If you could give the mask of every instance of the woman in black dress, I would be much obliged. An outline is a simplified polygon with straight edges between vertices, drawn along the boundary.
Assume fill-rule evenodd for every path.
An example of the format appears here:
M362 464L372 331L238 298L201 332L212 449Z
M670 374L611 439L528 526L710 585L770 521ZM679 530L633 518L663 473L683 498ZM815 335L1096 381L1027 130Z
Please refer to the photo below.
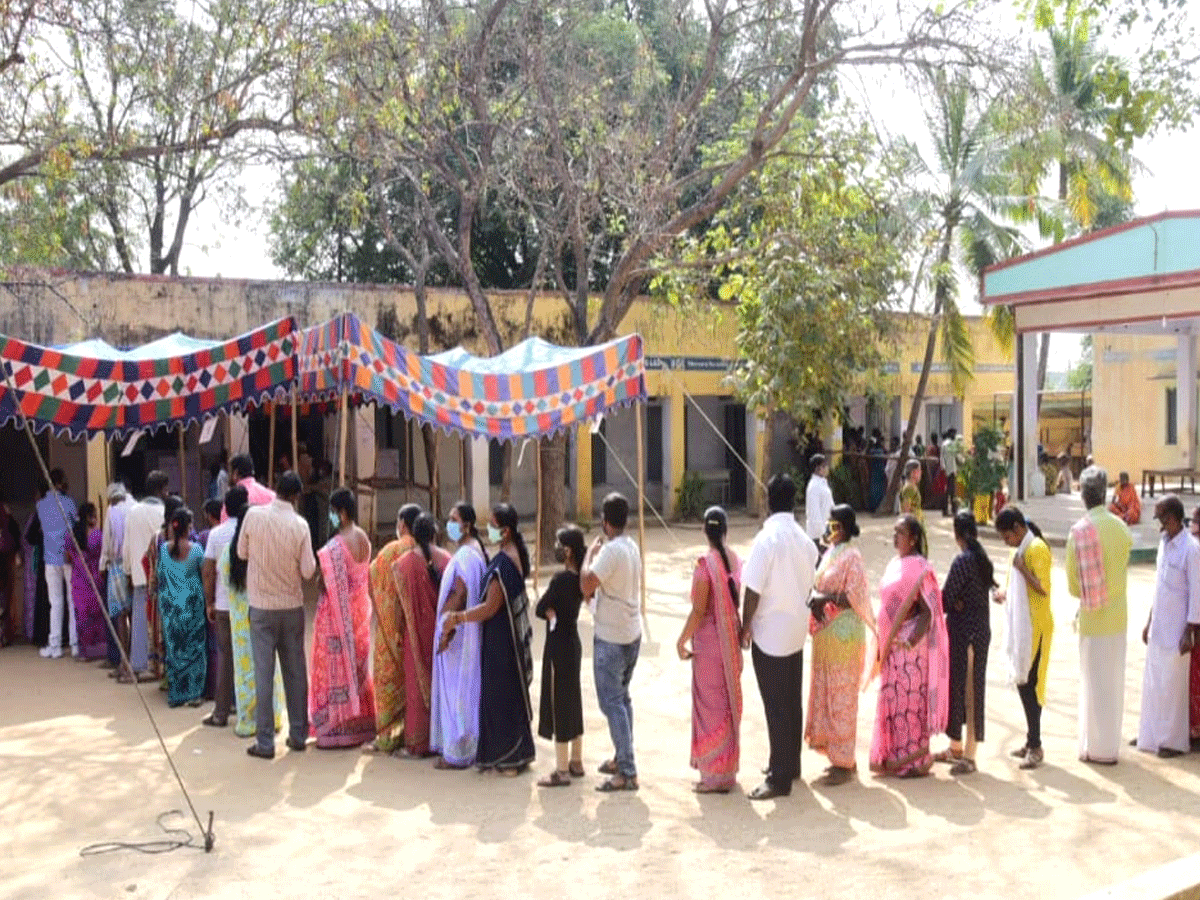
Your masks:
M961 511L954 516L954 532L960 551L951 565L942 592L949 642L950 668L949 712L946 732L950 740L950 748L935 755L935 761L952 763L951 773L956 775L974 773L976 742L984 739L984 696L988 648L991 638L989 599L991 589L995 586L993 565L978 540L976 522L971 512ZM962 729L965 722L967 730L966 745L962 741Z
M580 679L581 647L577 623L582 598L579 569L586 551L583 531L575 525L566 525L556 533L555 558L566 567L554 576L535 610L537 617L548 621L543 655L538 735L556 741L556 770L538 782L539 786L553 787L570 785L572 777L583 776L582 753L583 716Z

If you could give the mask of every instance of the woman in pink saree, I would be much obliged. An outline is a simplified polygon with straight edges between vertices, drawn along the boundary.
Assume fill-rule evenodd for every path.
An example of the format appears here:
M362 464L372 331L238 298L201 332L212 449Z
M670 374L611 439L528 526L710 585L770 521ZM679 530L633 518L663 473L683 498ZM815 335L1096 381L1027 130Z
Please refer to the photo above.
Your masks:
M889 564L880 583L881 603L878 616L880 689L870 757L872 771L915 778L927 774L933 761L930 749L930 735L943 731L947 723L949 665L948 640L937 578L925 556L926 541L923 527L913 515L904 515L894 529L894 544L898 555Z
M805 739L811 748L827 755L831 764L823 781L829 787L849 782L856 769L855 753L858 699L863 679L867 628L874 632L875 622L870 603L868 585L861 554L850 542L860 534L853 508L842 503L831 510L824 538L828 547L817 570L810 606L812 613L809 624L812 641L812 659L808 714L806 724Z
M727 793L735 786L739 763L739 733L742 710L741 679L743 660L739 638L740 626L737 605L740 589L740 561L726 546L727 516L721 507L711 507L705 513L704 526L709 545L708 553L698 560L692 583L692 609L677 643L677 650L681 660L692 660L692 732L690 764L700 772L700 780L692 788L697 793Z
M357 504L353 494L343 487L330 496L330 520L336 532L318 554L322 586L315 617L309 705L310 731L320 749L356 747L372 740L376 734L374 692L369 670L371 609L368 588L371 545L366 533L357 525Z

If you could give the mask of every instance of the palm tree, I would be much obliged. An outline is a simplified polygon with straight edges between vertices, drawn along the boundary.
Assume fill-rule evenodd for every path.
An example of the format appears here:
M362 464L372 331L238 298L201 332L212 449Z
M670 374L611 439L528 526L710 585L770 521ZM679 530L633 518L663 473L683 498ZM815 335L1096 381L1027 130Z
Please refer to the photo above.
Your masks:
M978 275L985 266L1022 251L1017 229L997 217L999 212L1012 206L1006 190L1008 184L1002 165L1003 154L996 137L991 107L979 109L974 90L964 76L936 72L929 75L932 107L926 117L934 157L927 162L915 148L913 177L930 186L918 196L918 212L928 218L933 264L929 273L918 273L918 279L932 285L933 299L923 365L902 441L900 459L908 457L939 336L955 390L961 392L973 376L974 354L969 334L958 305L958 266ZM903 466L896 466L881 509L892 509L899 486Z
M1066 4L1063 23L1051 22L1044 27L1050 45L1030 60L1029 97L1033 107L1030 135L1013 157L1018 192L1033 199L1021 210L1026 221L1036 220L1042 236L1057 244L1066 237L1127 219L1132 199L1131 169L1134 161L1106 132L1114 113L1101 88L1100 79L1113 71L1114 59L1098 46L1094 29L1072 4ZM1042 333L1038 361L1038 391L1044 388L1048 359L1049 333ZM1056 203L1038 202L1039 190L1049 177L1056 180Z

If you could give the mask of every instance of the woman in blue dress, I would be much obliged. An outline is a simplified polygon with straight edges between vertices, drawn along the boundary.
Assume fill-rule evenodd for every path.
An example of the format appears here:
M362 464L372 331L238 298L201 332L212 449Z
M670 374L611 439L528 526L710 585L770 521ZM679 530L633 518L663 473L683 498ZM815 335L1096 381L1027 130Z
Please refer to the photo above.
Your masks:
M166 661L169 706L175 707L186 703L191 706L199 706L202 702L207 669L206 622L201 570L203 550L198 542L191 540L192 514L183 506L174 512L169 522L169 540L160 544L157 565L157 591Z

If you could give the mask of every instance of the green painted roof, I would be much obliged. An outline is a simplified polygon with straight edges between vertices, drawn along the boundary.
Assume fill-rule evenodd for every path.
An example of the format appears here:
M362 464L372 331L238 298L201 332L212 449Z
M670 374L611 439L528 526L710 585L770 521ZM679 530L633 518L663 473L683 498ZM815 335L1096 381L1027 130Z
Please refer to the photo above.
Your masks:
M1140 219L1025 255L988 268L983 275L983 303L1010 303L1028 299L1048 299L1046 295L1053 292L1074 293L1091 286L1128 284L1130 288L1193 275L1200 276L1200 210L1165 213Z

